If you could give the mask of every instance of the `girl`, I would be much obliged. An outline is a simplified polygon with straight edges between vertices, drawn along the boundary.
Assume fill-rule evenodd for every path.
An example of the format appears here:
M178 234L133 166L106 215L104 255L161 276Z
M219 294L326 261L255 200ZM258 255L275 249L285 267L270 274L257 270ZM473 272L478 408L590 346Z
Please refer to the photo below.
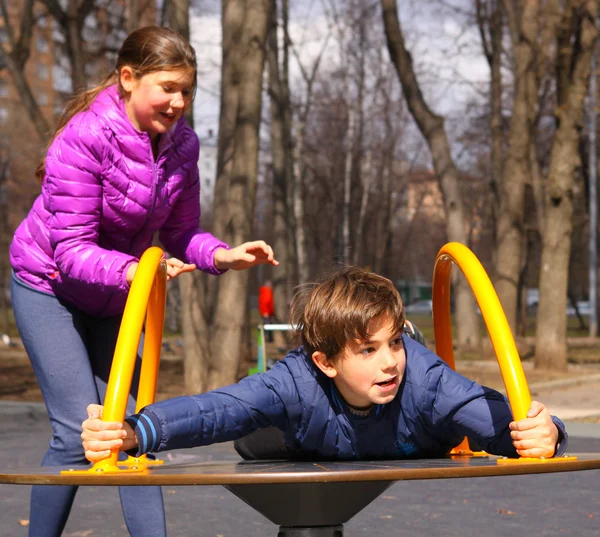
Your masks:
M177 33L166 28L148 27L132 31L120 49L115 70L98 86L77 96L69 105L54 134L45 158L38 167L37 174L42 183L42 192L15 233L10 252L13 274L11 285L13 307L18 329L35 371L47 408L53 432L42 466L71 466L85 463L79 432L91 396L98 402L103 400L124 304L142 252L151 245L155 232L172 257L167 261L169 279L196 268L217 275L228 269L240 270L266 263L277 265L271 247L262 241L251 242L232 248L198 227L200 217L198 168L199 140L182 115L191 103L196 86L196 61L194 49ZM159 487L121 487L119 491L127 528L133 537L166 536L162 497ZM37 537L60 536L65 525L76 493L76 487L32 487L29 535ZM135 406L133 393L129 405Z

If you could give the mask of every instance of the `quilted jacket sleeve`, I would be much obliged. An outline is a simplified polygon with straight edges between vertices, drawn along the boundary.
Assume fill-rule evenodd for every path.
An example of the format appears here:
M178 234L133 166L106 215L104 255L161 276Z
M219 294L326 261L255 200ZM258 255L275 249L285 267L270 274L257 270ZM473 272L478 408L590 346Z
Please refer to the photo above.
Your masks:
M491 454L513 457L517 456L510 434L509 424L513 419L509 403L505 396L492 389L478 384L466 378L446 366L434 368L430 371L429 392L435 394L430 416L433 429L440 435L465 437L475 440L480 448ZM557 417L552 418L559 431L559 440L555 456L560 456L566 451L568 439L564 425Z
M274 426L283 430L300 419L301 412L298 393L293 378L285 365L279 363L266 373L253 375L243 379L238 383L199 395L178 397L147 406L139 413L126 419L135 428L139 446L139 454L181 448L188 448L233 440L244 436L257 429Z
M195 150L196 157L189 165L189 175L186 188L180 194L167 221L163 226L159 235L160 240L170 254L189 263L194 263L202 271L214 274L220 274L224 272L214 268L214 253L219 248L229 249L228 245L199 227L200 217L200 184L197 163L198 150Z
M103 165L104 152L107 142L102 133L95 129L70 123L50 147L46 159L46 175L43 186L43 198L45 206L50 213L48 222L50 242L54 252L55 262L63 279L78 280L101 289L127 291L129 287L125 278L127 267L137 259L130 255L112 250L107 250L99 246L99 228L103 194L100 176Z

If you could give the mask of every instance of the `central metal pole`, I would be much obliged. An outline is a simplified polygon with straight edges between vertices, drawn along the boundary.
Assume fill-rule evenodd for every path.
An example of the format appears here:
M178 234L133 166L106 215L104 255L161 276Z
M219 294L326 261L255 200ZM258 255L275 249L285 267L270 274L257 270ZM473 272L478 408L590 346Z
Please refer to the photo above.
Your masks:
M343 537L343 525L337 525L333 526L298 527L288 527L280 526L278 534L278 537Z

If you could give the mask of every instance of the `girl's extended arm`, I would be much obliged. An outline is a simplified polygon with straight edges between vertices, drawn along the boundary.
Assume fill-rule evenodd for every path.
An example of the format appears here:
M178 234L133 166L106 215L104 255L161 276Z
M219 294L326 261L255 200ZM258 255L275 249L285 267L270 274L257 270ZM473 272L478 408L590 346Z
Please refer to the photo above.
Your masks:
M227 269L220 270L215 266L214 259L216 250L221 249L227 250L230 246L199 227L200 217L200 183L196 159L189 162L185 168L188 174L186 186L180 193L174 204L169 216L159 233L159 239L169 253L175 257L187 263L194 264L202 271L214 274L220 274Z

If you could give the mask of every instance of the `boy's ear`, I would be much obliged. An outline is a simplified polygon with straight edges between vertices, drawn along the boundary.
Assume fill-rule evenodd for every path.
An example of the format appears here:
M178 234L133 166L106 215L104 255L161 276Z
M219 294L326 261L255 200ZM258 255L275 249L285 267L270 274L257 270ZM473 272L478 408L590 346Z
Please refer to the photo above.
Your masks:
M324 374L330 378L334 378L337 374L337 371L332 362L322 351L315 351L312 355L312 359L315 364Z

